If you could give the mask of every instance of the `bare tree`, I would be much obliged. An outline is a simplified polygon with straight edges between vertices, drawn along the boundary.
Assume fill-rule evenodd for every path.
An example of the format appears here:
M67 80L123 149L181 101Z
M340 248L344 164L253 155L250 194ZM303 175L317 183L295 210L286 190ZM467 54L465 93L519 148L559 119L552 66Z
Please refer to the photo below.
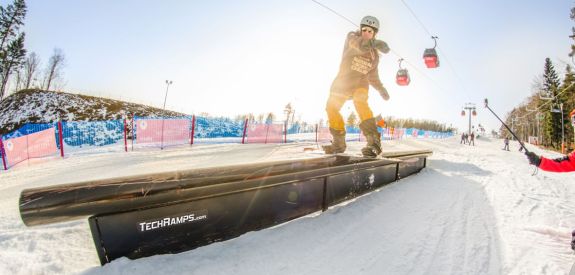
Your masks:
M55 48L53 54L48 63L46 71L45 80L45 90L49 90L54 81L61 78L63 73L62 70L64 65L65 59L64 55L61 49Z
M29 54L27 58L24 62L23 69L23 83L24 89L29 89L31 85L33 85L32 81L34 80L38 70L40 64L40 60L36 53L33 52Z
M259 114L257 117L256 122L261 124L262 123L263 123L265 115L266 114Z
M268 124L273 124L274 120L276 119L276 115L272 112L271 112L267 114L265 123Z

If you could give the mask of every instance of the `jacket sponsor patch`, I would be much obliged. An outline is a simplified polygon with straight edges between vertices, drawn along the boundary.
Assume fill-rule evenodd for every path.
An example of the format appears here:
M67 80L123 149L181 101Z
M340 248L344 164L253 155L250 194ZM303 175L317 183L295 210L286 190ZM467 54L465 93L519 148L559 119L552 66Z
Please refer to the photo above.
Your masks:
M359 72L363 74L367 74L371 69L373 65L370 59L362 56L354 56L352 60L351 69L351 70Z

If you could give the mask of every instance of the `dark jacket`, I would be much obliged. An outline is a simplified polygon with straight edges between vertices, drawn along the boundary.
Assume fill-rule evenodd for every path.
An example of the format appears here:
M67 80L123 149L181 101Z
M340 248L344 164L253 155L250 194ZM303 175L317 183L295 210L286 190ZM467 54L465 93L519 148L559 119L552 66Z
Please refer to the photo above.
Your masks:
M361 88L368 89L369 85L373 86L377 90L382 94L385 90L379 78L378 71L379 55L378 50L384 53L389 52L389 48L385 42L373 39L367 41L363 41L360 32L350 32L347 37L344 47L339 73L333 83L332 90L339 91L344 93Z

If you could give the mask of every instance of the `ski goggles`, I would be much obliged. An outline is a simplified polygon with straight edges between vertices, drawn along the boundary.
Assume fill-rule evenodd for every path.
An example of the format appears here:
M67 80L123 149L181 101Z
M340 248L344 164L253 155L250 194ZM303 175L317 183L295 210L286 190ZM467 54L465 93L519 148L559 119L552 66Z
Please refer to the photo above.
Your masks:
M361 30L362 32L366 32L372 34L370 33L374 33L374 31L372 29L368 28L362 28Z

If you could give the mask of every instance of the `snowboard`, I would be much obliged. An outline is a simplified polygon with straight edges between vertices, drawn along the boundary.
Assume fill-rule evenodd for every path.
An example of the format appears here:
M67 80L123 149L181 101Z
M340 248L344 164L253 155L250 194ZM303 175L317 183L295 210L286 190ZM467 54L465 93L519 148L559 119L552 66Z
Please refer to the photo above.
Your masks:
M330 155L337 156L356 157L370 159L389 159L384 157L380 154L376 156L366 156L359 152L357 153L344 153L328 154L324 152L321 148L313 147L305 147L304 146L303 151L311 154L324 155L328 156Z

